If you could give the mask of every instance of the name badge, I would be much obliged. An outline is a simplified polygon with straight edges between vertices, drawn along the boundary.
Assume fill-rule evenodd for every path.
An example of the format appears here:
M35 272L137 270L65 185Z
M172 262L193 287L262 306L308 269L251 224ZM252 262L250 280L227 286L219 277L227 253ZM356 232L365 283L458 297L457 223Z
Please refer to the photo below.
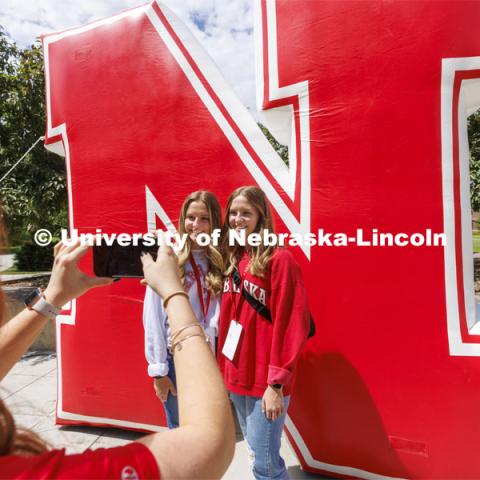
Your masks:
M223 347L222 352L229 360L233 360L240 338L242 330L242 325L234 320L232 320L230 324L229 330Z

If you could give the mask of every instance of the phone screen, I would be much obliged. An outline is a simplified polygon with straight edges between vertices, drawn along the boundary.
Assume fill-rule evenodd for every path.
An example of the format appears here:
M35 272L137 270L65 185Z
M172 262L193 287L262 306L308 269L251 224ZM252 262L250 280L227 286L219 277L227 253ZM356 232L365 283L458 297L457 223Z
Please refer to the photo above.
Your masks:
M131 245L127 246L120 246L116 240L112 245L103 245L93 247L93 262L94 272L96 276L119 278L131 277L132 278L143 278L143 271L142 264L140 259L142 251L150 253L155 260L157 256L158 245L149 246L145 246L140 239L138 246Z

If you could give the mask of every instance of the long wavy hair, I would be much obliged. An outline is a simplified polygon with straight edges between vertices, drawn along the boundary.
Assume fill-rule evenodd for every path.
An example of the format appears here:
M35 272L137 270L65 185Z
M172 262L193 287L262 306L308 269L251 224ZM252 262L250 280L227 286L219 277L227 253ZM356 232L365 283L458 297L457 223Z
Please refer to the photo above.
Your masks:
M187 196L182 206L180 214L178 230L181 236L186 234L185 223L186 214L189 207L192 202L201 202L206 206L209 216L211 232L215 229L221 229L221 209L217 199L214 194L208 191L196 191ZM206 248L206 252L209 265L209 271L206 276L206 287L215 295L220 294L223 286L223 259L219 249L214 246L210 243ZM184 281L185 273L185 265L190 258L192 247L192 240L187 236L187 240L183 249L179 252L178 257L182 281Z
M36 455L44 452L49 449L48 445L36 434L28 430L19 429L16 425L12 415L0 398L0 456L13 455ZM4 324L5 300L3 292L0 288L0 325ZM3 223L3 219L0 211L0 247L7 245Z
M229 276L239 261L246 248L237 244L230 246L228 240L230 227L229 220L231 205L234 199L239 196L245 197L250 204L255 208L259 215L259 219L253 233L260 233L263 237L263 231L267 230L271 233L275 233L274 225L270 207L265 194L261 189L255 186L243 186L233 191L228 200L226 208L224 224L222 230L222 251L225 261L225 275ZM260 277L264 277L269 262L274 254L275 246L267 246L262 243L258 246L250 247L250 261L248 269L251 274Z

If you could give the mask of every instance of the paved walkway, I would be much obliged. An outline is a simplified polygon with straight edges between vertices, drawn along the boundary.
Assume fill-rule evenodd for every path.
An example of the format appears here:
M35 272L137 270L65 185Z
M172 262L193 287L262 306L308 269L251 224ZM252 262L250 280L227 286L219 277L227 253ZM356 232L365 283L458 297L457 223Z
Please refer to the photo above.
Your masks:
M38 272L23 274L0 274L0 282L6 282L15 281L28 280L33 279L37 277L43 277L52 273L49 271L43 272ZM7 270L14 266L15 258L15 254L2 254L0 257L0 272L2 272Z
M119 446L136 439L143 434L119 429L84 427L59 427L55 425L56 383L56 359L55 354L42 354L30 353L21 359L0 384L0 395L14 415L17 424L36 432L53 447L65 447L69 453L77 453L89 448ZM240 433L237 439L235 455L232 463L224 476L224 480L244 480L253 479L248 465L246 445ZM291 479L317 479L322 478L302 471L285 435L283 436L281 453L286 462Z

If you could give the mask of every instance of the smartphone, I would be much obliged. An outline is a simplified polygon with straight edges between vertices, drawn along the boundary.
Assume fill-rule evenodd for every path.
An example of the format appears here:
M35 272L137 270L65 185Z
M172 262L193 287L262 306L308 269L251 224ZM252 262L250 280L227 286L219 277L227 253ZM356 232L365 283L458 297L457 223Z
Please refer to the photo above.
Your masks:
M122 246L116 241L111 245L101 244L103 245L93 247L93 267L95 276L118 278L143 278L143 270L141 260L141 253L144 252L150 253L155 261L157 256L158 245L148 246L144 245L141 239L137 245Z

